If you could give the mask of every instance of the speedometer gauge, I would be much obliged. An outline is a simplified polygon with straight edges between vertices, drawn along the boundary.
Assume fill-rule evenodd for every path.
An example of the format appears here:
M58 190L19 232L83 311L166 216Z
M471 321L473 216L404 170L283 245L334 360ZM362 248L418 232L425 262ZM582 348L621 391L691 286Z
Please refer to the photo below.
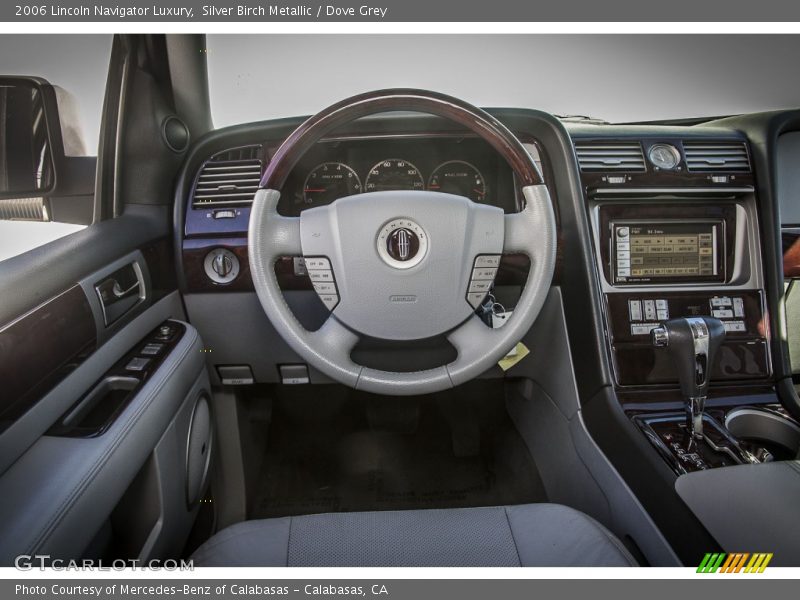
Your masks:
M344 163L336 162L325 162L315 167L308 175L305 181L303 191L303 198L305 203L311 205L326 205L339 198L360 193L362 188L360 179L353 169Z
M475 202L484 202L486 195L486 186L484 177L476 167L467 162L459 160L453 160L441 164L432 173L428 183L428 190L464 196Z
M365 191L370 192L396 190L424 190L424 181L420 172L414 165L404 159L385 159L371 168L365 182Z

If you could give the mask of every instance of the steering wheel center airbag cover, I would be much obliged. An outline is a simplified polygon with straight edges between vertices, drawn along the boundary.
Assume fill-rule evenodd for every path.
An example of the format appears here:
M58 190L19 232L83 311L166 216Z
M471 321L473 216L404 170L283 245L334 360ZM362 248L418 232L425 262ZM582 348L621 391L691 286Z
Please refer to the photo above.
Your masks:
M465 299L474 257L480 254L499 254L503 251L504 215L502 209L473 203L464 197L434 192L408 191L392 191L360 194L340 199L328 206L306 210L301 214L300 229L302 250L305 256L328 256L339 288L340 301L334 312L335 317L355 331L371 337L394 340L422 339L450 331L468 318L473 311ZM389 237L401 229L403 232L393 240Z
M377 238L377 251L382 260L390 266L399 269L406 269L414 267L424 259L427 253L428 243L428 235L422 227L412 220L407 218L393 219L379 230Z

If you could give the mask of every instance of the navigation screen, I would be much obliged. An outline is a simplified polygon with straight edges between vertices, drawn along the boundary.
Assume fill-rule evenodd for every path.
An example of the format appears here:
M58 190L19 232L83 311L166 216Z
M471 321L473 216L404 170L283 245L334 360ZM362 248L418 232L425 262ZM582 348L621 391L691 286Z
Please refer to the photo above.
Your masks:
M724 274L721 266L722 254L720 246L722 239L722 222L700 222L674 223L617 223L613 224L614 242L615 282L622 283L645 282L653 280L717 280Z

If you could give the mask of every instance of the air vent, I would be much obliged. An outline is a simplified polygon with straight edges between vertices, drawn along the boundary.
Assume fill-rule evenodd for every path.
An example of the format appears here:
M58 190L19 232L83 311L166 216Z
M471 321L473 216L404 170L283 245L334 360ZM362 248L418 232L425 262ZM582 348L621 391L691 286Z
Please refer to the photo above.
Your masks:
M646 171L645 163L642 148L639 142L622 143L588 142L579 142L575 144L576 152L581 171L588 172L642 172Z
M683 145L688 171L694 172L742 171L749 172L750 166L747 148L744 142L717 142L695 141L685 141Z
M194 188L192 206L200 208L219 206L234 206L251 204L259 185L262 173L261 146L248 146L227 150L216 154L203 165Z

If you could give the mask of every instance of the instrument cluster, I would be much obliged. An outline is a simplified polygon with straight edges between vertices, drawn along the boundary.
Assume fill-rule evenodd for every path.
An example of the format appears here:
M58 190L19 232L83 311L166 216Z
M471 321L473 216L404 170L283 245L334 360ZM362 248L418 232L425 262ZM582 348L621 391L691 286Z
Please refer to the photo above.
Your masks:
M509 167L488 144L479 138L459 136L399 137L355 138L322 141L307 153L291 174L283 191L280 210L285 215L296 215L305 209L329 204L339 198L360 193L395 190L430 191L461 195L473 201L498 206L509 212L516 212L517 206L513 175Z

